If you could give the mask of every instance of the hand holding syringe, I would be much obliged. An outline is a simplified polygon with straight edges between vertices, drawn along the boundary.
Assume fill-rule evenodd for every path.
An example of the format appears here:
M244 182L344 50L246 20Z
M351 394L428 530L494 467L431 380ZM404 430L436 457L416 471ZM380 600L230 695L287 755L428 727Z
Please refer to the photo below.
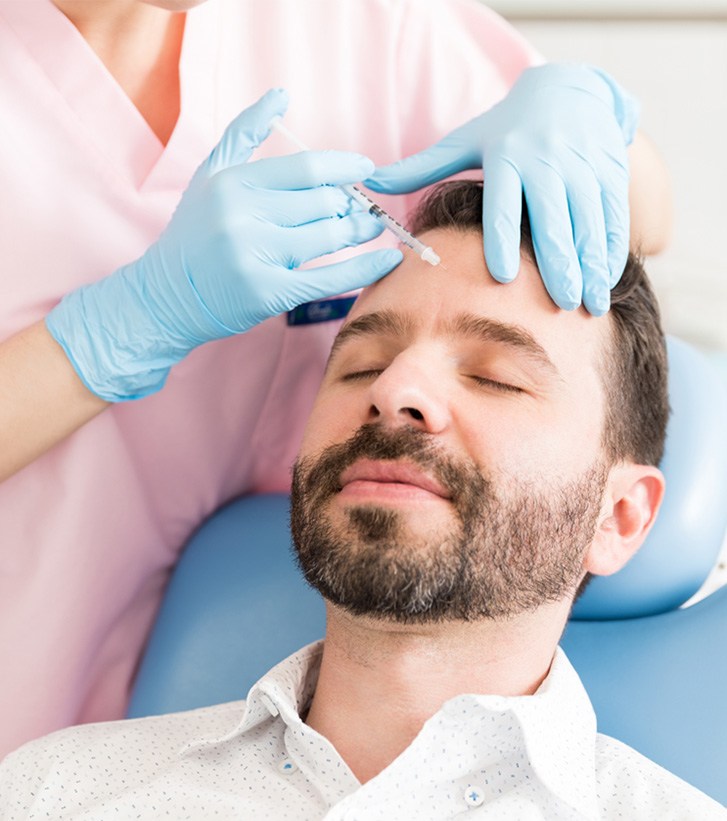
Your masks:
M425 261L434 266L440 265L440 258L430 246L426 246L409 232L397 221L374 202L360 189L353 185L341 185L340 188L353 200L363 207L365 211L377 218L395 235L400 242L415 251ZM294 135L284 126L280 117L275 117L271 123L272 127L282 134L291 142L303 151L312 150Z

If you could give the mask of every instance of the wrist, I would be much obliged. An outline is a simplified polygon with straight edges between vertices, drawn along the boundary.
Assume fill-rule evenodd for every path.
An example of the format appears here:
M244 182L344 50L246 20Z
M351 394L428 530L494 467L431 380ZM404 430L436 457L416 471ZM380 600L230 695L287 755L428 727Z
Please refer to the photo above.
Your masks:
M220 323L207 308L181 264L169 271L159 247L156 243L139 259L98 282L81 287L68 294L46 317L46 328L63 349L84 385L97 396L109 402L118 402L142 398L162 389L171 368L200 344L232 335L235 331Z
M84 385L93 393L108 402L130 401L155 393L163 387L171 367L182 359L195 345L175 331L175 324L167 324L150 309L147 285L152 285L144 274L143 258L96 282L69 292L47 316L45 323L50 334L62 348Z
M153 356L150 345L152 328L144 327L137 312L129 309L129 299L117 300L116 288L108 288L109 279L77 289L66 295L58 305L48 313L45 322L49 333L62 348L82 382L91 392L108 402L117 402L142 398L159 390L164 385L170 368L178 359L171 361L168 356ZM134 313L134 323L128 322L128 316Z

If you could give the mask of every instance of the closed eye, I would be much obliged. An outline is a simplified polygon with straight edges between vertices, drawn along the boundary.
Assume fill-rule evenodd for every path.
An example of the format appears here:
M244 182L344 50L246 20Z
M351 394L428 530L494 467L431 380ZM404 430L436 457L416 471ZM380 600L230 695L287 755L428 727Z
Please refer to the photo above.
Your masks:
M526 393L523 389L516 386L486 378L473 375L469 377L477 384L489 388L503 392L518 394L519 393Z
M368 369L364 370L345 374L341 377L343 381L353 381L374 378L378 377L382 373L382 369Z

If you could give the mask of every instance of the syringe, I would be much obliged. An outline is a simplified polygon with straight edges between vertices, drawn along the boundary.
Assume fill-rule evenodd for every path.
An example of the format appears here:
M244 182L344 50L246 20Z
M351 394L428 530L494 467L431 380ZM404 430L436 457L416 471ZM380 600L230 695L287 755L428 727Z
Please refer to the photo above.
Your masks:
M352 199L364 208L363 209L381 221L397 238L403 244L415 251L425 261L434 266L439 265L441 260L434 250L417 239L389 214L385 211L360 189L353 185L340 185L339 187ZM282 122L281 117L275 117L270 125L274 128L300 149L306 151L311 150L308 146L296 137Z

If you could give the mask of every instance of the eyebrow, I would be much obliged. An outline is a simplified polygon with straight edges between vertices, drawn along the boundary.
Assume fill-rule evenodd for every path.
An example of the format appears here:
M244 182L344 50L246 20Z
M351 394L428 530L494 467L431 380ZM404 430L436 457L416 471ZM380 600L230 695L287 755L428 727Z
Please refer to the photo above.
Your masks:
M410 335L413 330L413 323L410 318L405 315L389 310L384 310L363 315L352 321L345 324L339 332L333 343L329 357L329 362L341 347L352 338L379 335L402 338Z
M476 338L486 343L498 343L524 354L539 365L547 369L554 376L560 378L560 373L546 351L529 332L520 326L478 316L468 313L462 313L446 325L445 331L453 336L463 336Z
M547 370L554 376L560 378L560 373L544 349L528 331L519 326L464 312L444 324L443 331L448 336L474 338L488 344L494 343L503 345L525 355ZM410 316L390 310L384 310L366 314L344 325L333 343L329 361L342 346L352 338L380 335L398 338L406 337L414 331L415 324Z

